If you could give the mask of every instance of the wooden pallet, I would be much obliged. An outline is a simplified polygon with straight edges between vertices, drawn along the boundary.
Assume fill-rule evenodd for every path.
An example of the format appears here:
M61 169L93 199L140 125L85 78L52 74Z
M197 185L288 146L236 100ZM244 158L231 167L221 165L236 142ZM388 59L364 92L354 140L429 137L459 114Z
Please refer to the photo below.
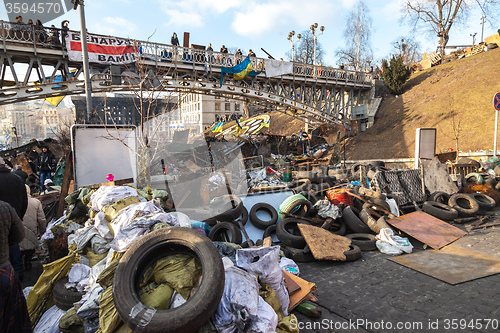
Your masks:
M480 44L473 46L471 51L471 55L475 55L480 53L484 51L485 44L484 43L480 43Z
M433 65L438 64L441 60L442 59L440 54L436 52L431 52L428 56L428 57L431 61Z

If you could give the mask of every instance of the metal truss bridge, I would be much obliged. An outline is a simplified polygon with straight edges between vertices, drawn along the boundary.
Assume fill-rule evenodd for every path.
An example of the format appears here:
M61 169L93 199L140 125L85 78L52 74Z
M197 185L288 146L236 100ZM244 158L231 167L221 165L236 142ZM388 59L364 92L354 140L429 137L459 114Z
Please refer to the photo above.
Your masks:
M275 77L266 77L265 70L255 76L248 76L242 80L233 80L232 75L225 75L221 83L221 68L232 67L238 59L234 55L192 48L174 47L168 44L131 40L136 45L140 45L140 59L133 64L121 65L116 76L116 67L94 63L90 63L92 92L118 92L139 89L140 78L144 73L155 82L153 89L161 89L166 91L208 94L246 100L256 103L272 104L279 110L294 116L321 122L331 122L348 125L353 107L366 103L370 91L373 86L371 74L338 69L329 67L310 65L294 62L292 73ZM33 25L21 25L0 21L1 29L0 62L0 105L42 98L85 93L82 63L70 61L67 52L60 46L39 38L40 30ZM265 59L254 57L251 60L256 71L264 68ZM5 80L9 73L13 80ZM47 34L55 29L45 29Z

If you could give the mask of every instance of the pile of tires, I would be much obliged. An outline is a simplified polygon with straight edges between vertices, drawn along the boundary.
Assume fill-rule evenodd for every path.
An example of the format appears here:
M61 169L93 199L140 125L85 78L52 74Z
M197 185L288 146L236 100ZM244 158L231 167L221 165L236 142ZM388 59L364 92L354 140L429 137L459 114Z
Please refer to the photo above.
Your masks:
M430 195L429 200L423 203L422 210L425 212L439 219L446 221L452 221L458 218L465 217L470 217L475 215L482 211L492 210L496 205L495 199L483 193L474 193L470 194L464 193L456 193L451 196L443 192L435 192Z

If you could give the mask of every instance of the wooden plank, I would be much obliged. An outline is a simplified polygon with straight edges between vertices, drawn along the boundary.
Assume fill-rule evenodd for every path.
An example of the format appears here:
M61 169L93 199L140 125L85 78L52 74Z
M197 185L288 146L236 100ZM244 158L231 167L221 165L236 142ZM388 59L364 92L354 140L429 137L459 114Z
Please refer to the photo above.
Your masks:
M415 238L420 241L435 249L439 249L448 244L462 237L468 233L422 211L416 211L386 221L391 225Z
M290 302L288 310L290 312L298 305L308 298L309 294L317 290L317 286L313 283L305 280L290 273L283 271L284 276L293 280L297 284L299 285L301 289L293 294L289 296Z
M301 287L292 279L287 275L284 275L284 279L285 287L286 287L289 294L289 296L301 290Z
M56 216L56 219L60 218L63 215L65 206L65 199L69 192L70 184L73 177L73 168L72 151L68 151L65 160L65 170L62 184L61 189L61 193L59 198Z
M346 260L344 252L348 251L352 241L343 236L336 235L324 229L310 225L302 224L297 224L313 255L316 260L337 260L342 261Z

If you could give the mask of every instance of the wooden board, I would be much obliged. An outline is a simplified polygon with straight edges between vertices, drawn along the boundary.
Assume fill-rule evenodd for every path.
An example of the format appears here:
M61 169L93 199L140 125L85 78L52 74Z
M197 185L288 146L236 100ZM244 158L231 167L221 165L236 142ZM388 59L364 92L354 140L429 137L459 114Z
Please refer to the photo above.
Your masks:
M492 43L496 43L500 48L500 37L499 33L496 33L492 35L485 38L485 40L486 44Z
M310 300L310 296L313 292L317 290L317 286L313 283L296 276L283 270L284 277L290 279L300 286L300 290L289 296L290 302L288 310L290 312L299 304L306 300Z
M452 181L445 166L440 162L438 157L436 155L431 161L425 169L424 172L424 179L426 188L432 193L437 191L441 191L445 192L450 195L458 192L458 188L456 184Z
M301 287L292 279L287 275L284 275L284 280L285 286L287 290L289 295L292 295L297 292L301 290Z
M297 224L313 255L316 260L338 260L342 261L346 260L344 252L348 251L351 244L351 240L345 237L333 234L330 232L324 229L310 225L302 224Z
M469 245L460 246L460 240L455 243L447 246L439 250L432 250L413 253L388 259L399 264L453 285L464 282L500 273L500 258L483 253L476 252L466 248Z
M386 221L391 225L433 248L438 249L462 237L468 233L422 211L416 211Z
M419 69L422 70L427 69L432 67L432 63L430 59L425 59L427 60L423 60L419 62Z

